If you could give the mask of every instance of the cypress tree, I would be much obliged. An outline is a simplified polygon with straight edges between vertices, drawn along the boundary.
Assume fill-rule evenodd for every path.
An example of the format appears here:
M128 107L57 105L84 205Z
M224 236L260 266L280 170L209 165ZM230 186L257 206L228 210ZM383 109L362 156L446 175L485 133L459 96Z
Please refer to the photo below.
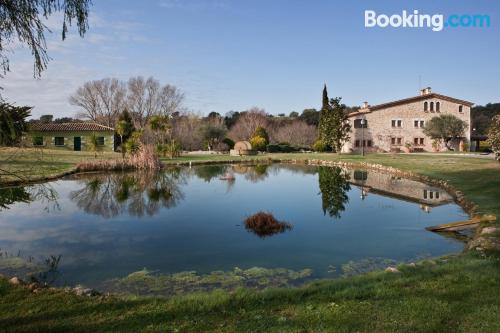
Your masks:
M342 144L349 139L350 125L348 121L347 113L345 111L345 105L341 104L341 98L333 98L328 101L327 89L325 84L323 91L323 104L320 115L319 128L319 139L332 150L339 153L341 152Z

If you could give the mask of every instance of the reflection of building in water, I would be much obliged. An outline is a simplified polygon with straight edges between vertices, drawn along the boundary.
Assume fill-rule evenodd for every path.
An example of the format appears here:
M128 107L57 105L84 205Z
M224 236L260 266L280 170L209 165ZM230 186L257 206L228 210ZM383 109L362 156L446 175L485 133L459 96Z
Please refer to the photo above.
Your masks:
M347 170L350 174L350 183L359 187L361 191L361 198L364 199L370 192L378 194L408 201L420 204L421 209L427 212L433 207L445 204L453 201L453 199L447 192L440 188L436 187L420 182L395 176L390 174L372 171L358 170Z

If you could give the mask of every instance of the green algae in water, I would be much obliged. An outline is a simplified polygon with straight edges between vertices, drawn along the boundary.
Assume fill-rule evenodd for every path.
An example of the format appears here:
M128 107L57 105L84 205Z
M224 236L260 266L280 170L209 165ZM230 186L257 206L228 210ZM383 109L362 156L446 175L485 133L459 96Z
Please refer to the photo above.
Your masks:
M246 270L236 267L231 271L214 271L207 274L198 274L194 271L188 271L171 274L160 274L144 269L140 271L134 272L123 278L113 279L103 283L102 289L108 292L123 294L148 295L161 295L168 296L200 291L207 291L220 289L229 291L244 287L248 288L261 289L273 287L285 287L299 284L304 281L312 275L312 269L305 269L297 271L281 268L271 269L260 267L253 267Z

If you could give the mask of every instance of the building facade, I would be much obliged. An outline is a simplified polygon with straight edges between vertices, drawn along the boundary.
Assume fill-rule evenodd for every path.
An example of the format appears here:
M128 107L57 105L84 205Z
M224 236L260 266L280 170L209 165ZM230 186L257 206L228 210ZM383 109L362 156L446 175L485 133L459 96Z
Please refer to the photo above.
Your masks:
M443 143L439 143L424 135L423 128L428 120L441 114L451 114L466 122L467 126L464 137L450 142L454 150L465 150L466 146L470 141L471 125L471 107L473 103L432 92L430 87L422 89L419 96L409 98L372 106L365 102L358 112L349 114L349 121L351 125L351 136L349 141L344 144L342 152L359 152L363 149L367 152L378 152L419 151L434 152L448 150Z
M40 147L52 149L57 149L77 151L83 151L88 150L88 143L91 137L95 135L98 145L101 146L101 151L114 151L114 130L113 128L90 122L77 122L73 123L36 123L31 125L29 136L29 141L33 147Z

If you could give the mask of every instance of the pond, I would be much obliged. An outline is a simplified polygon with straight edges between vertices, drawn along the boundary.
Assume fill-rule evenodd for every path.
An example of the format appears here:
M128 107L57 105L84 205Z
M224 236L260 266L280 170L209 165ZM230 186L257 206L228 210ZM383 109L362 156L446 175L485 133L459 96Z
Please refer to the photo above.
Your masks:
M397 263L461 251L464 243L425 230L426 226L466 219L467 215L444 190L415 181L373 171L286 164L260 165L214 165L170 168L160 173L100 173L80 174L44 184L0 189L0 272L11 275L32 276L59 286L80 284L101 290L122 293L167 295L218 288L285 286L299 284L312 279L348 276ZM259 223L258 212L270 213L280 224L278 228L261 229L245 221L250 217Z

